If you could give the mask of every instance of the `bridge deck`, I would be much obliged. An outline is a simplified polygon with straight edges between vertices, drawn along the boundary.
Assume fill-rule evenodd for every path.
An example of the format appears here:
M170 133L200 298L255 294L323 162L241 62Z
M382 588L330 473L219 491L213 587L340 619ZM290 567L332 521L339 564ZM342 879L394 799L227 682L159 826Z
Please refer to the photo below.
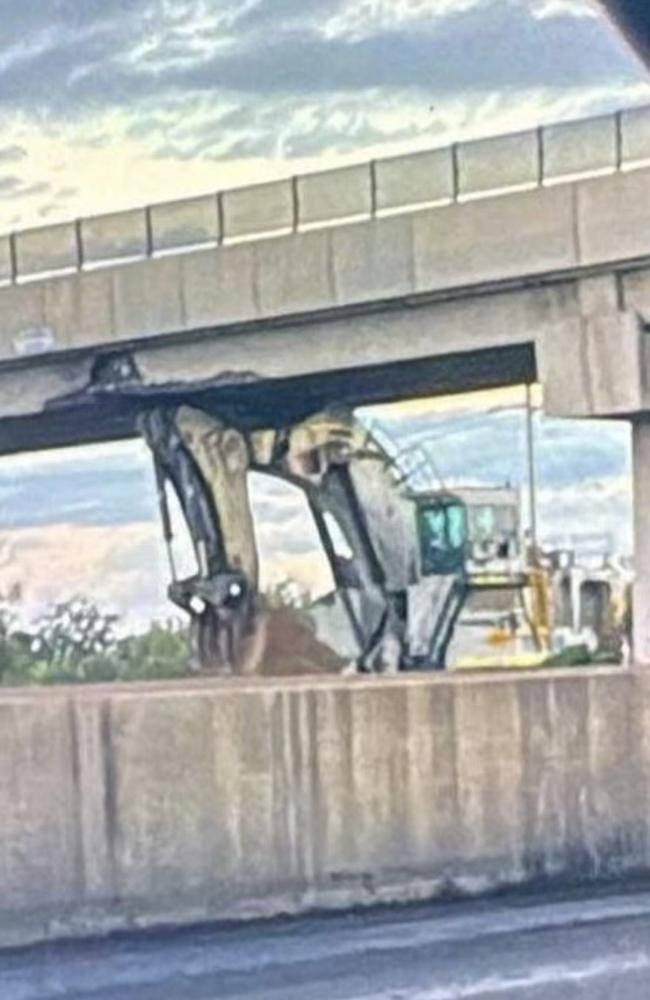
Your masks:
M175 398L198 398L244 422L287 421L330 402L363 403L530 380L535 377L534 344L549 325L579 323L586 307L620 308L628 303L650 313L650 280L640 284L634 275L650 266L650 110L638 109L624 114L491 139L353 168L224 193L220 197L151 208L7 237L6 285L0 288L0 451L109 439L133 433L133 412L159 394ZM97 386L98 362L128 353L133 377L120 393ZM197 224L218 226L197 244ZM452 187L437 190L441 168ZM603 278L607 291L593 293L594 279Z

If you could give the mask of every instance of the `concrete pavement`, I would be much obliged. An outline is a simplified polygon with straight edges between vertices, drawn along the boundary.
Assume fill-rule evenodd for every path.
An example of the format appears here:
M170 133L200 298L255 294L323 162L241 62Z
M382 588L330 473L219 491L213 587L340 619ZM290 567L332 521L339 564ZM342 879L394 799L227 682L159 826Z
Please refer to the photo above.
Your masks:
M490 901L424 906L225 927L205 928L71 944L52 945L0 955L0 997L5 1000L249 1000L443 1000L454 998L553 1000L576 998L633 1000L650 996L650 890L613 895L530 898L519 896Z

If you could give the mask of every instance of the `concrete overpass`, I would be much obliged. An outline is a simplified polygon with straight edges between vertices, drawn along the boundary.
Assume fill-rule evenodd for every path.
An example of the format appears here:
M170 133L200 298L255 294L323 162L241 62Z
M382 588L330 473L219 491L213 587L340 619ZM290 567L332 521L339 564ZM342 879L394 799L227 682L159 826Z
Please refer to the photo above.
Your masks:
M593 318L626 325L650 314L650 108L640 108L609 116L494 137L182 201L11 234L0 242L0 452L96 440L133 434L133 415L152 392L188 395L207 394L248 423L282 422L332 401L367 402L551 377L553 356L545 361L543 343L560 330L561 344L575 344Z
M244 422L282 421L331 401L361 402L541 379L548 410L571 416L617 416L634 422L637 590L635 616L637 664L650 663L650 407L646 329L650 308L650 109L490 139L232 192L9 236L2 241L4 286L0 290L0 452L133 434L135 412L155 395L206 397ZM3 835L0 839L0 946L112 930L358 905L650 870L649 674L641 669L605 668L495 676L218 682L50 692L7 692L0 697Z

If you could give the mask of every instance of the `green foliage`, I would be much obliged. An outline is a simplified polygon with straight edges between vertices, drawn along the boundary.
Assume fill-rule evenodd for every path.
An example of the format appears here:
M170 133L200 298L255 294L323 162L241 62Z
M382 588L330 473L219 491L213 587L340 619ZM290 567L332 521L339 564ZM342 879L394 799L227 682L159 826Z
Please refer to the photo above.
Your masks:
M28 629L19 627L17 610L22 600L21 588L13 588L7 594L0 593L0 685L11 685L119 682L181 678L190 674L191 653L188 628L173 619L163 623L152 623L147 631L133 635L120 634L118 617L103 611L86 598L79 596L52 604ZM312 603L311 595L292 580L287 579L275 585L265 595L266 606L275 612L289 612L300 616Z
M171 678L184 676L189 673L190 653L188 631L172 622L165 625L154 623L146 633L128 638L121 642L119 648L122 680Z
M593 656L586 645L580 645L570 646L563 650L550 656L544 661L543 666L548 667L566 667L587 666L593 664Z
M121 637L117 635L118 616L104 613L88 600L78 597L68 601L56 603L28 630L18 629L13 608L8 602L0 606L0 683L4 685L82 683L160 679L185 676L189 671L190 656L188 630L171 621L165 624L153 623L145 633Z

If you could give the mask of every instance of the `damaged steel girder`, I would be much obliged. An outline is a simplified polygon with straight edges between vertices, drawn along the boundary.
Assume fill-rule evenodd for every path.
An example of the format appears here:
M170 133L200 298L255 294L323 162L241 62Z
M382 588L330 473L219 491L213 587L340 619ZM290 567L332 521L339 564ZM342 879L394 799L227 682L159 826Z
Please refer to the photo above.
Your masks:
M220 415L227 422L247 430L291 426L316 413L342 406L354 407L530 381L535 375L534 346L525 344L380 364L360 363L359 367L327 371L315 371L292 377L262 377L250 371L221 371L207 365L203 381L184 371L181 352L173 381L168 381L169 364L158 366L156 359L162 350L148 354L146 349L124 348L72 354L0 365L0 454L102 442L138 436L137 417L145 409L186 404Z

